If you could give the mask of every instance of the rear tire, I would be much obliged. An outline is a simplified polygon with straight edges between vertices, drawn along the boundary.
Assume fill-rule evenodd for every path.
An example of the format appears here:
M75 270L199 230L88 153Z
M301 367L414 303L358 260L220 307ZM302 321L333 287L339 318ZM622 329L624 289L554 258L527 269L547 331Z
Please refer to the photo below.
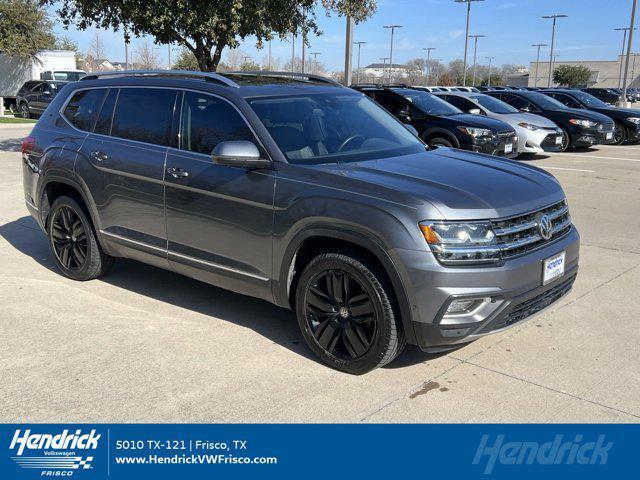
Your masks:
M436 137L431 139L427 142L429 146L433 147L442 146L446 147L453 148L453 144L447 139L440 137Z
M50 210L47 220L47 231L50 248L57 266L63 275L78 281L92 280L101 276L110 268L114 258L104 253L98 242L93 225L81 205L71 197L61 196L55 200Z
M563 129L561 129L562 133L562 143L559 151L561 152L565 152L569 150L570 148L571 138L567 131Z
M21 117L27 119L31 118L31 113L28 104L24 102L20 104L20 111Z
M393 296L384 276L373 263L345 253L324 253L311 260L302 273L296 288L296 313L300 329L307 344L320 360L331 367L352 374L363 374L390 362L403 351L406 342L399 318L395 313L392 300Z

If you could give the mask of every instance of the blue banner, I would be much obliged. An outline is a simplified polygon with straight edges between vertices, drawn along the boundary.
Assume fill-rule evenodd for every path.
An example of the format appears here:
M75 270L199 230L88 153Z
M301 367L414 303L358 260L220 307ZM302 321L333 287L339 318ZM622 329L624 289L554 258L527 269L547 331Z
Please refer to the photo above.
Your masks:
M135 424L32 424L8 425L0 425L0 479L70 478L77 479L163 479L260 478L270 476L281 478L384 478L399 478L403 476L430 478L445 475L449 478L589 478L610 478L626 476L637 468L633 462L640 439L640 425L446 425L399 425L233 424L211 425Z

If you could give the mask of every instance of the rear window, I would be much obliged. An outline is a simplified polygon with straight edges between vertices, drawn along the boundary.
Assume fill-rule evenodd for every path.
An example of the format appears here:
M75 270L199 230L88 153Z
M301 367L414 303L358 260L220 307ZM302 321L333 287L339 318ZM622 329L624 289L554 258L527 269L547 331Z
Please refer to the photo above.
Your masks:
M86 131L90 131L99 109L106 91L105 89L90 89L77 91L73 96L67 105L64 111L64 115L67 120L78 129Z
M124 88L120 91L115 109L111 131L111 136L164 146L169 145L169 140L176 94L176 90L151 88Z

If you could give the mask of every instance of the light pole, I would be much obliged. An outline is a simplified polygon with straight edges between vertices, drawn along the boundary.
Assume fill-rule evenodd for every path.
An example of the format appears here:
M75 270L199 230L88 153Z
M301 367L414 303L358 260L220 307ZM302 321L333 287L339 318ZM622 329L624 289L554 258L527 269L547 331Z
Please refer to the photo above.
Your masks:
M306 19L306 9L303 8L303 23L301 31L302 35L302 44L301 67L301 73L305 74L305 66L306 46L306 42L307 38L306 33L306 29L304 23Z
M171 70L171 49L172 47L170 42L168 45L168 63L167 70Z
M453 0L457 3L466 3L467 5L466 25L465 40L464 56L463 71L463 86L466 86L467 58L468 44L469 32L470 16L471 6L471 2L476 1L485 1L483 0Z
M478 38L482 38L487 37L484 35L470 35L469 38L474 38L474 50L473 65L472 82L472 86L475 86L476 72L476 64L477 48Z
M623 36L622 49L620 59L619 77L618 88L621 88L622 82L622 73L624 61L625 50L627 33L629 32L630 28L628 27L624 27L622 28L616 28L613 30L618 31L623 31Z
M429 47L421 49L427 52L427 61L426 66L427 70L426 85L424 86L429 86L429 85L431 78L431 72L430 59L431 51L435 50L435 47Z
M128 29L125 25L124 30L124 37L125 57L125 70L129 70L129 54L128 49L130 41L130 36L128 30Z
M352 56L353 28L354 22L353 17L347 15L346 20L346 32L345 53L345 57L344 78L343 76L344 85L348 87L352 82Z
M541 17L544 19L553 19L552 28L552 32L550 52L549 62L548 85L549 89L551 87L552 73L553 57L555 38L555 32L556 22L558 18L565 18L569 16L562 14L554 14Z
M381 78L382 78L384 84L384 78L386 67L386 61L389 60L389 57L380 57L379 59L383 61L383 65Z
M354 44L359 46L358 47L357 68L357 76L356 83L360 84L360 70L361 66L360 62L361 56L361 46L367 43L368 42L362 41L354 42Z
M630 23L628 39L627 53L625 63L625 68L623 80L622 94L621 103L626 105L627 99L627 78L629 66L630 54L632 48L633 42L633 36L635 21L635 16L637 5L637 0L633 0Z
M535 47L537 47L536 66L535 70L535 74L534 87L537 87L538 79L538 68L539 64L540 52L541 47L546 47L547 45L548 44L544 44L540 43L541 44L534 44L530 46Z
M291 67L291 72L295 72L295 38L296 36L294 31L292 34L292 48Z
M487 86L490 87L491 85L491 70L492 60L496 57L492 56L487 56L489 57L484 57L489 60L488 71L488 82Z
M394 32L396 28L401 28L404 26L395 24L393 25L387 25L383 27L386 29L391 29L390 49L389 64L389 84L391 84L392 76L392 66L393 50L393 46Z
M311 66L312 70L311 73L314 74L317 68L317 56L321 54L321 52L310 52L310 55L313 56L313 62Z

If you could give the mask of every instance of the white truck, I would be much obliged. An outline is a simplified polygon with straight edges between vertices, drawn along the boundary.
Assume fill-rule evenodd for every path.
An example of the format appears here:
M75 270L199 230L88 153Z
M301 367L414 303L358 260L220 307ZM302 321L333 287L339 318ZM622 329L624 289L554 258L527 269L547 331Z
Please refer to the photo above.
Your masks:
M12 57L0 53L0 98L4 102L0 106L0 112L4 108L15 112L15 106L16 93L25 82L31 80L52 80L75 81L87 73L77 69L75 52L66 50L45 50L37 53L34 57L28 58Z

